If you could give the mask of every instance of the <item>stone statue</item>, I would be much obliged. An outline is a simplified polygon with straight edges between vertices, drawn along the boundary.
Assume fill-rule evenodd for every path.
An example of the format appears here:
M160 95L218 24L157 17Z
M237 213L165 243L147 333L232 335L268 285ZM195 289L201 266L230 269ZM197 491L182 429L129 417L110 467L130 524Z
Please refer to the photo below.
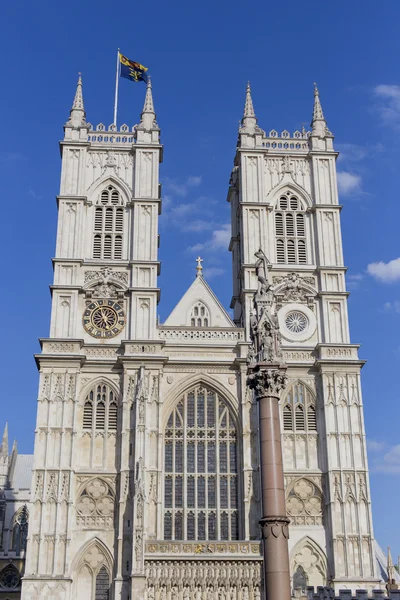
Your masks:
M261 248L254 254L258 259L255 266L258 283L258 287L257 296L260 297L265 296L268 292L270 290L271 286L268 280L268 267L269 261L264 253Z
M278 318L276 312L276 303L273 289L267 278L269 261L261 249L254 254L258 259L256 263L256 270L258 281L258 289L254 296L254 310L251 310L249 319L252 344L249 349L247 359L249 365L253 365L257 362L266 362L271 363L283 361L283 355L281 349L281 337Z

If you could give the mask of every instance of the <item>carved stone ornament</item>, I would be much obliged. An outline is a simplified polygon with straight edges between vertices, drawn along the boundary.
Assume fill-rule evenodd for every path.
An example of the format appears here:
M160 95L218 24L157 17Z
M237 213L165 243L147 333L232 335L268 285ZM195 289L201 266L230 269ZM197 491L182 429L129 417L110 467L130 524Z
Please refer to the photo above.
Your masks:
M128 274L124 272L114 271L109 267L103 267L98 271L86 271L84 287L86 298L92 298L96 299L101 298L115 298L122 300L125 292L128 286Z
M302 277L295 273L291 273L283 277L276 277L273 279L274 287L274 294L276 298L277 306L277 310L281 307L283 302L293 302L306 303L311 309L313 306L315 297L317 293L314 287L315 282L313 277Z
M289 530L288 526L290 522L290 519L286 517L265 517L259 521L262 529L263 538L267 539L271 536L276 537L274 538L284 537L285 539L289 539Z
M281 391L286 387L288 379L286 374L286 370L284 366L279 368L267 368L263 365L258 364L253 369L249 369L249 373L247 379L247 383L250 388L254 390L258 398L265 396L279 396Z

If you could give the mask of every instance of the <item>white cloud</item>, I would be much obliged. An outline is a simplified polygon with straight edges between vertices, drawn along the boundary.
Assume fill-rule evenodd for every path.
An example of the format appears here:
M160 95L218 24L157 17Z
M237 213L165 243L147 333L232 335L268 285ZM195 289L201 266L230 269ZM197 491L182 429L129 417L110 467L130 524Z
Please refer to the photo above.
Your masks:
M376 109L383 123L387 125L400 125L400 86L394 85L380 84L374 88L373 92L376 99L377 100Z
M207 267L203 269L203 274L206 279L210 279L217 276L221 275L226 271L222 268L218 267Z
M375 470L379 471L396 474L400 474L400 445L396 445L391 448L387 453L383 455L383 460L376 465Z
M385 303L383 307L384 311L389 312L393 312L400 313L400 301L395 301L389 302L389 301Z
M222 225L217 229L212 232L212 238L203 243L199 243L189 248L189 250L193 252L208 251L215 251L223 249L224 250L228 249L229 244L231 237L231 226L229 223Z
M196 220L188 221L182 224L181 229L182 231L191 232L189 231L196 232L209 231L215 227L215 222L198 219Z
M386 443L371 439L367 439L367 447L370 452L378 453L382 452L387 448L387 444Z
M396 445L389 447L386 443L375 440L368 440L367 443L368 448L371 458L371 470L375 472L381 472L400 475L400 445Z
M346 171L337 171L337 177L339 192L343 195L347 195L359 193L361 192L361 187L362 179L360 175Z
M184 180L180 180L165 178L164 182L164 186L168 193L174 195L181 197L185 197L188 195L189 191L200 186L202 180L202 176L187 176Z
M365 277L364 274L359 273L357 274L351 274L347 275L346 280L347 280L347 284L350 289L354 289L358 288L361 282Z
M387 262L389 263L382 262L378 262L370 263L367 267L367 272L372 276L379 281L386 283L391 283L400 280L400 257Z

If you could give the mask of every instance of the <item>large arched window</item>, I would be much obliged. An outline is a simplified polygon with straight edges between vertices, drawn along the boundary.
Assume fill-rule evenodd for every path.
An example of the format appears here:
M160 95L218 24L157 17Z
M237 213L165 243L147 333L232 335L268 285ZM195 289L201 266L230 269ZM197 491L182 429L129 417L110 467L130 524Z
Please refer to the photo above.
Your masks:
M83 414L83 429L95 431L116 431L118 418L118 408L116 395L109 385L101 383L91 390L85 398Z
M299 199L289 191L280 197L275 213L275 224L276 246L277 262L280 263L303 264L307 263L305 212Z
M300 382L296 382L289 390L286 395L282 408L283 416L283 431L310 432L314 433L317 431L315 399L306 386Z
M165 435L164 470L164 540L238 540L238 498L237 455L237 434L233 417L226 403L217 393L203 386L198 386L183 395L168 419Z
M94 226L93 253L93 258L100 259L122 259L122 244L124 213L121 196L119 192L111 185L101 192L99 199L95 207Z

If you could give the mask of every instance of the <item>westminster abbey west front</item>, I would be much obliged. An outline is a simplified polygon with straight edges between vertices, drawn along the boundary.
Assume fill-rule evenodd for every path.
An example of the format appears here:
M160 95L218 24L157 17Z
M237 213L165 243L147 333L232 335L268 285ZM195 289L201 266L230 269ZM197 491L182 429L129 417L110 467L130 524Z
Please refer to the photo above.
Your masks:
M80 78L69 118L64 128L56 252L49 338L41 340L42 353L37 357L40 379L26 566L22 586L22 600L258 600L263 597L263 549L259 522L262 515L258 402L247 384L248 365L254 351L250 339L254 297L261 281L255 267L260 247L265 258L265 278L274 295L276 324L288 379L279 399L285 501L289 523L288 555L291 591L298 596L308 586L371 590L379 585L371 511L358 346L350 343L333 136L327 126L316 88L311 131L264 132L257 124L249 85L228 192L231 209L233 279L232 316L221 304L203 277L200 261L194 281L163 324L157 322L158 218L161 212L159 169L163 150L154 108L150 82L138 126L104 127L87 124Z

